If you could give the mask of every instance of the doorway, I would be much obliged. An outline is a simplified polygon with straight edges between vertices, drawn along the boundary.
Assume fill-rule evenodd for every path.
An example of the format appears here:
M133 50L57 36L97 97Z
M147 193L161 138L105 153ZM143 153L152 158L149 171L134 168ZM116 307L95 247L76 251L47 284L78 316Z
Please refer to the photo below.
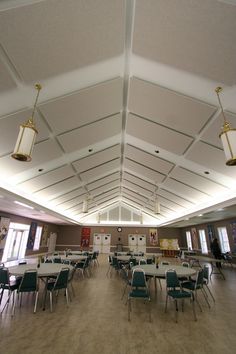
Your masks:
M111 235L112 234L99 234L95 233L93 237L93 251L97 251L100 253L110 253Z
M22 224L10 223L9 229L3 254L2 260L3 262L7 261L11 261L19 259L24 258L25 254L28 237L29 231L30 226Z
M129 250L133 252L141 252L146 253L146 235L138 234L129 234L128 237L128 242Z

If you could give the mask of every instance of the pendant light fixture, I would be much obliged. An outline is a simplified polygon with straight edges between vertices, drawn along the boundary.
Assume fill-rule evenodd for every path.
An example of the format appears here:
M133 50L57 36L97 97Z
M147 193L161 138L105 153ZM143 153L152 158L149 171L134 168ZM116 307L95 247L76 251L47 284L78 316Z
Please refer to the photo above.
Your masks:
M227 159L226 164L226 165L231 166L235 166L236 164L236 129L230 127L230 126L229 122L227 122L222 105L219 94L223 91L222 87L218 87L215 89L215 93L216 92L223 117L224 120L223 129L219 136L221 140L226 158Z
M32 153L37 134L38 132L35 126L34 120L34 116L38 99L40 90L42 88L40 84L36 84L35 87L37 91L37 93L35 101L31 118L28 119L24 124L20 125L20 129L14 150L13 155L12 153L11 157L19 161L26 162L30 162L32 159Z
M155 196L154 207L154 212L155 214L159 214L161 213L160 208L160 201L159 203L157 195L158 187L155 192Z
M87 196L85 200L84 198L82 209L83 214L84 213L88 213L88 198Z

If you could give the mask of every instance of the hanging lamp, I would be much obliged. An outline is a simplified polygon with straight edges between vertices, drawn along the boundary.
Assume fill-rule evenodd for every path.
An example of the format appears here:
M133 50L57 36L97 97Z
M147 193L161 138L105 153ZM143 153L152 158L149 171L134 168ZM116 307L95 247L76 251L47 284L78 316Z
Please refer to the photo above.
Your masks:
M26 162L30 162L32 159L32 153L37 134L38 132L35 126L34 120L34 116L39 95L39 93L41 89L42 88L40 84L36 84L35 87L37 91L37 93L35 101L31 118L28 119L25 123L20 125L20 130L18 136L13 153L11 157L19 161Z

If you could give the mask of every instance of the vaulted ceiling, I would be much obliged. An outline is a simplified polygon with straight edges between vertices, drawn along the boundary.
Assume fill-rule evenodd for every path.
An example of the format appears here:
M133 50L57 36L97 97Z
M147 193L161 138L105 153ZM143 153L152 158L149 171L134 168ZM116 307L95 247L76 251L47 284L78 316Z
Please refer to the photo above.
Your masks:
M112 210L119 210L119 220L122 224L122 210L130 210L130 220L126 218L125 222L138 222L151 225L165 225L214 208L236 204L236 166L226 166L224 154L219 137L223 120L215 92L217 86L223 86L222 101L226 115L232 126L236 126L236 1L198 0L46 0L7 0L0 2L0 146L1 187L0 210L7 210L7 192L36 208L35 218L46 218L40 211L66 222L84 223L101 221L118 222L117 217L112 220ZM20 162L11 158L20 125L30 117L36 93L33 85L39 82L42 86L35 118L38 133L31 162ZM156 196L160 204L160 214L153 213ZM83 202L88 198L88 213L82 213Z

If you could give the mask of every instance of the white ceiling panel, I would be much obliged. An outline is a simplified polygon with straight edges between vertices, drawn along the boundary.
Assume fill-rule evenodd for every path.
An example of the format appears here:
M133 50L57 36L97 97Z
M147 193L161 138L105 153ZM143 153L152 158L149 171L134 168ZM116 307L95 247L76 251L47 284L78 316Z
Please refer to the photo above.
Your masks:
M61 196L51 200L50 203L51 204L55 205L59 205L67 201L84 194L86 193L86 191L82 186L81 188L77 188L74 190L68 193L66 193Z
M82 172L90 169L103 164L107 162L108 161L113 160L116 158L120 157L121 153L121 149L120 145L117 145L112 147L94 154L86 157L75 162L73 162L73 165L77 172L81 173Z
M74 176L74 172L72 168L72 167L67 165L54 170L39 176L32 179L19 184L21 188L28 190L31 193L33 193L52 185L69 178L73 176Z
M113 172L117 171L120 167L120 161L119 159L115 159L115 160L110 161L105 164L101 165L86 172L80 174L83 181L87 183L95 180L102 177L112 173Z
M121 78L118 78L80 91L70 95L67 95L58 99L50 101L48 103L40 105L40 109L47 121L49 125L56 134L60 134L93 122L102 118L113 115L120 112L122 109L122 82Z
M172 194L171 192L164 189L160 189L158 193L158 195L162 196L164 200L164 198L181 206L185 208L189 208L193 206L193 203L185 199L185 197L182 198L175 194L175 192L174 190Z
M170 1L162 0L146 0L148 1L136 0L136 7L133 44L133 51L139 55L161 63L181 69L220 82L230 85L234 84L236 80L235 64L236 60L235 34L236 32L236 7L226 2L211 0L191 0Z
M81 149L87 146L91 146L96 143L108 138L110 138L120 133L121 127L121 116L120 114L101 120L92 124L72 131L58 136L58 139L65 151L66 152L70 152Z
M17 68L26 82L44 79L63 73L72 71L96 62L122 54L124 41L124 8L123 1L117 0L100 0L95 5L93 0L88 0L85 2L82 0L51 0L49 1L42 1L26 6L21 6L7 10L1 13L0 32L0 41Z
M126 172L124 172L124 180L127 180L131 182L144 188L149 191L154 192L156 187L156 186L150 183L145 180L141 179L136 176L133 175Z
M0 150L0 187L6 194L13 193L16 199L20 199L45 212L45 220L60 220L64 223L97 223L99 211L124 208L140 216L140 209L144 210L143 225L169 225L189 216L189 223L193 213L204 214L216 208L230 206L236 202L236 166L225 166L226 160L219 136L223 119L215 90L221 84L224 90L220 94L227 119L236 129L236 1L200 0L180 0L175 2L168 0L32 0L0 0L0 96L1 106L0 129L1 133ZM34 106L35 95L33 86L36 82L43 85L36 108L35 120L38 133L32 153L32 161L27 163L20 162L11 157L20 126L31 116ZM5 204L0 194L0 212L8 212L11 198ZM154 214L154 201L157 196L161 203L161 215ZM89 210L87 214L82 213L83 198L89 198ZM27 216L24 208L20 212L18 207L16 213ZM127 221L127 215L119 212L119 216ZM35 218L42 221L41 212ZM111 221L108 211L106 221ZM136 222L142 222L138 216Z
M160 173L164 174L168 174L171 169L174 165L157 157L154 156L134 147L129 145L126 145L125 152L125 157L134 161L138 160L139 163Z
M147 196L149 197L154 193L143 188L142 187L135 184L126 180L124 180L123 185L123 186L133 190L137 192L138 195L139 193L143 196Z
M88 184L87 187L89 191L95 190L97 188L115 180L119 183L120 175L120 173L118 172L102 178L94 182Z
M172 130L155 123L146 120L136 116L129 114L127 122L127 133L131 135L154 145L160 148L165 149L171 152L179 155L183 153L192 141L191 138L183 134L178 133Z
M60 148L57 143L53 140L46 140L35 145L33 150L34 158L31 162L24 163L17 161L13 159L9 156L2 157L0 160L1 167L4 171L4 175L6 176L14 174L14 175L23 172L28 168L30 169L35 168L43 168L44 164L50 161L62 156L62 152Z
M205 167L205 170L212 169L210 170L216 171L230 177L235 178L236 176L236 168L234 167L230 167L225 165L225 156L223 151L205 143L201 142L197 142L194 146L186 155L187 159L194 161Z
M179 94L162 87L140 80L136 78L132 78L131 81L129 111L147 118L177 131L183 132L190 135L196 135L202 128L216 110L216 107L210 106L210 105ZM188 118L191 114L191 119Z
M0 71L1 75L0 86L0 92L8 91L9 90L14 88L17 86L15 81L13 79L3 62L2 58L0 56Z
M72 177L70 178L65 180L44 189L40 191L35 193L36 196L42 198L46 199L44 200L49 200L67 192L74 188L78 186L78 178L76 177Z
M159 173L159 172L153 170L133 161L126 159L125 158L124 165L125 170L132 171L138 174L142 178L146 178L156 184L156 183L160 183L163 181L164 177L164 175Z
M164 182L163 187L172 191L175 191L176 194L180 196L182 196L192 202L195 203L206 201L207 197L207 195L196 189L186 185L185 184L171 178L166 178L168 179Z
M218 193L225 193L230 190L229 189L213 182L213 181L193 173L182 168L176 168L171 172L170 177L195 188L203 192L212 196L214 196Z
M117 187L119 187L119 180L115 180L117 181L113 181L95 189L91 191L91 195L94 196L101 194L111 189L113 189Z

